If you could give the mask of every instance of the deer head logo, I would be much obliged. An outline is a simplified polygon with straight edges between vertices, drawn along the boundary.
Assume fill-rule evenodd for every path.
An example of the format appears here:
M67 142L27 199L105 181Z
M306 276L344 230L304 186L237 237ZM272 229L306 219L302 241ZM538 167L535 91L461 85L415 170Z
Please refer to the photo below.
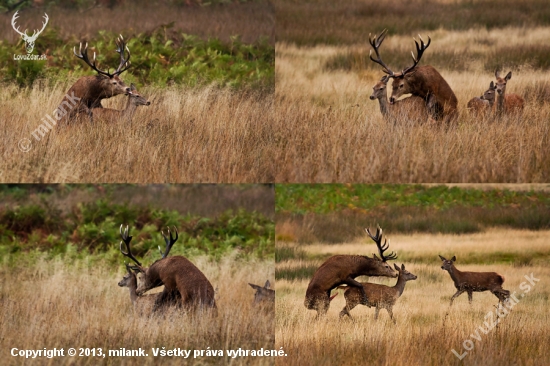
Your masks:
M21 35L25 43L26 50L28 54L32 53L36 39L42 32L45 28L47 24L49 19L47 14L45 13L44 17L45 21L41 30L34 30L32 36L27 35L27 30L21 32L17 26L16 28L16 20L18 17L18 11L16 11L12 18L12 26L15 31Z

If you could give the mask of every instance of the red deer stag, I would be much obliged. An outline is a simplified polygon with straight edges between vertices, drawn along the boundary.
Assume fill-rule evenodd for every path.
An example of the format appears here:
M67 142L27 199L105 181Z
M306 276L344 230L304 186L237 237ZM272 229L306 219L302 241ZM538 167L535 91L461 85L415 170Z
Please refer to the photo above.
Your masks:
M327 313L330 303L330 294L333 289L343 284L359 289L362 295L362 299L365 303L367 300L362 284L354 279L359 276L378 276L397 277L397 274L385 261L398 258L393 252L389 255L384 255L384 252L389 248L389 244L385 239L382 245L382 229L378 227L375 235L372 235L369 229L366 229L368 236L376 243L381 259L375 255L371 258L359 255L336 255L329 258L318 268L309 284L306 294L304 304L307 309L317 310L317 318Z
M120 233L122 240L120 244L120 250L123 255L134 261L138 265L131 268L142 274L141 282L136 290L136 294L140 296L150 289L164 285L164 289L157 299L153 311L158 310L161 305L170 301L174 291L178 291L181 298L181 304L189 310L199 307L205 306L213 309L216 315L216 305L214 297L215 293L211 284L202 272L192 263L186 258L182 256L177 256L167 257L173 245L178 240L178 232L175 228L175 239L172 234L168 228L169 238L161 231L167 246L161 259L156 261L148 268L142 266L140 262L131 254L130 244L132 237L129 236L128 225L123 233L121 224ZM123 241L126 247L126 252L122 249Z
M82 113L92 119L93 111L94 108L102 108L101 100L122 94L131 94L131 89L120 79L119 75L130 67L130 52L121 35L116 41L117 47L116 52L120 54L120 62L118 68L112 73L98 69L96 65L95 56L95 51L92 62L88 58L88 44L86 43L82 51L82 44L80 44L78 55L73 48L74 55L82 60L89 66L99 74L92 76L84 76L77 80L75 84L70 88L57 109L55 117L59 120L65 118L66 123ZM127 51L128 55L125 59L125 51Z
M470 113L474 116L486 116L491 114L494 107L496 86L492 80L489 87L484 93L481 97L474 97L468 102L467 107Z
M134 115L138 106L149 106L151 103L146 98L139 94L133 83L130 88L131 92L128 96L128 99L126 107L124 110L119 110L107 108L95 108L93 111L93 116L94 120L101 120L109 122L115 122L122 121L131 122Z
M394 323L396 323L394 318L392 309L396 302L403 292L407 281L416 280L417 276L405 270L405 266L402 264L401 268L394 264L394 267L399 274L396 286L390 287L383 285L371 283L362 283L364 290L367 295L367 302L361 302L361 292L356 288L350 288L348 287L344 294L346 302L346 305L340 313L340 318L347 314L351 319L351 315L349 312L356 306L360 304L370 307L375 307L375 319L378 319L379 311L383 308L387 310Z
M512 75L511 71L502 79L498 70L495 71L497 97L496 99L497 103L497 112L499 115L506 114L511 114L515 113L522 112L524 107L524 99L516 94L506 94L506 87L507 81L511 79Z
M381 113L386 120L391 121L395 124L400 121L404 121L411 120L421 122L425 122L428 118L426 106L424 101L422 98L414 96L397 101L392 104L389 103L387 96L387 83L391 77L386 75L378 82L377 82L373 88L373 93L370 97L371 100L378 99Z
M257 285L249 283L249 284L252 288L256 290L254 297L254 303L256 304L267 303L271 303L275 301L275 291L271 289L270 288L270 282L268 279L263 287Z
M139 298L136 292L137 288L137 279L136 274L132 271L132 267L126 264L127 274L123 278L118 284L118 286L123 287L128 287L130 294L130 298L135 311L140 315L145 315L150 314L156 301L160 294L156 294L140 297ZM175 291L170 294L170 295L167 301L163 305L177 305L180 299L179 292Z
M395 103L398 98L406 94L410 94L421 98L425 101L427 109L434 120L442 120L446 122L452 121L458 117L458 113L457 109L458 103L456 96L448 84L438 71L433 67L429 65L416 67L424 52L430 46L431 38L426 45L420 36L421 45L415 40L417 52L417 56L412 55L413 61L413 65L407 67L397 74L392 71L382 60L379 53L379 49L387 33L386 29L380 33L380 35L368 40L376 53L377 59L373 59L371 50L370 58L373 62L377 63L383 67L383 71L393 79L392 86L392 94L390 98L390 104Z
M440 258L443 262L441 268L449 272L457 291L451 298L450 305L452 305L454 299L464 292L468 292L468 298L470 305L472 301L472 292L479 292L490 291L499 299L499 303L507 300L510 296L510 292L502 288L504 277L494 272L461 272L453 265L456 260L454 255L450 261L439 255Z

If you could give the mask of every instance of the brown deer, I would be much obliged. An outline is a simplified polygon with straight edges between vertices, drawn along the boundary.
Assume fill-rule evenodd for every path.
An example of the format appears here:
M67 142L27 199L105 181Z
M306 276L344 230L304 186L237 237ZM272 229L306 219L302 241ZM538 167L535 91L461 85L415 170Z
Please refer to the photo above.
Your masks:
M367 295L367 302L361 302L361 292L356 288L352 288L348 287L344 294L346 305L340 313L340 318L342 318L345 314L351 318L351 314L349 312L356 306L360 304L370 307L375 307L375 320L378 319L379 311L383 308L387 310L394 323L396 322L393 316L393 307L403 292L407 281L416 280L417 276L407 271L402 263L401 268L394 264L394 267L398 273L398 279L396 285L392 287L371 283L362 283L364 290ZM342 289L347 287L341 286Z
M397 121L412 120L421 122L425 122L428 118L426 106L424 101L422 98L414 96L397 101L392 104L389 103L387 96L387 83L390 78L388 75L384 75L381 80L374 85L373 89L373 93L370 97L371 100L378 99L381 113L386 120L391 121L395 124Z
M378 227L375 235L372 235L369 229L366 229L367 235L376 243L381 259L373 254L373 258L359 255L336 255L329 258L318 268L309 284L306 293L304 304L307 309L317 310L317 318L327 313L330 303L330 294L333 289L343 284L357 288L361 291L363 301L366 302L367 298L362 285L355 278L362 275L369 276L378 276L397 277L397 274L385 261L398 258L393 252L389 255L384 255L384 251L388 249L389 245L385 239L382 245L382 229Z
M126 107L124 110L119 110L107 108L94 108L92 112L94 120L100 120L110 122L115 122L122 121L131 122L134 115L138 106L149 106L151 103L146 98L139 94L133 82L130 87L131 93L128 94L128 99Z
M254 303L257 304L275 302L275 291L271 289L270 288L270 282L268 279L263 287L257 285L249 283L249 284L252 288L256 290L254 297Z
M377 38L376 34L372 40L369 35L369 41L376 54L377 59L372 58L372 50L369 56L372 61L382 66L384 72L393 78L392 87L392 94L390 98L390 104L395 103L398 98L406 94L410 94L421 98L425 101L427 109L434 120L443 120L447 122L454 120L458 117L458 101L453 91L445 80L436 69L429 65L416 67L418 64L424 52L430 46L431 40L428 36L428 42L426 45L420 36L421 45L415 40L417 52L417 56L412 55L413 65L405 68L399 73L394 73L382 60L379 53L379 49L388 31L384 29Z
M157 299L154 306L153 311L158 310L161 305L170 301L173 292L178 291L181 298L181 304L186 308L190 310L200 307L206 307L213 309L213 314L217 314L214 289L204 274L192 263L186 258L182 256L177 256L167 257L173 245L178 240L178 232L175 228L175 239L172 235L172 232L168 229L169 239L161 230L161 233L166 243L166 249L161 259L156 261L148 268L142 266L140 262L131 254L130 243L132 238L129 234L128 225L123 233L121 224L120 233L122 240L120 244L120 250L123 255L133 260L138 265L131 268L142 275L141 281L135 293L140 296L150 289L164 285L164 289ZM123 241L126 247L126 252L122 249Z
M499 303L507 300L510 296L510 292L502 288L504 277L494 272L461 272L453 265L456 260L454 255L450 261L439 255L440 258L443 262L441 268L449 272L457 291L451 298L450 305L452 305L454 299L464 292L468 292L468 298L470 305L472 301L472 292L479 292L490 291L499 299Z
M474 116L486 116L492 113L494 107L496 86L492 80L489 87L484 93L481 97L474 97L468 102L467 107L470 113Z
M507 81L511 79L512 75L511 71L502 79L498 70L495 71L497 97L496 99L497 103L497 114L501 115L505 113L506 114L511 114L515 113L522 112L524 107L524 99L516 94L506 94L506 87Z
M135 312L141 315L147 315L151 313L155 303L160 295L159 294L155 294L139 297L136 292L137 288L137 279L136 274L132 271L132 267L126 264L127 273L117 285L121 287L129 287L130 297ZM161 304L162 306L171 305L178 305L180 297L178 291L173 291L167 299L165 303Z
M92 62L88 58L88 44L86 43L83 51L81 42L78 55L73 48L74 55L82 60L89 66L99 74L92 76L84 76L77 80L68 91L54 114L57 120L63 119L66 123L72 120L79 114L84 114L88 116L91 121L94 108L102 108L101 100L122 94L130 94L131 90L118 76L130 67L130 52L121 35L116 41L117 47L116 52L120 54L120 62L118 68L112 73L100 70L96 65L95 56L95 51ZM129 55L125 58L125 51Z

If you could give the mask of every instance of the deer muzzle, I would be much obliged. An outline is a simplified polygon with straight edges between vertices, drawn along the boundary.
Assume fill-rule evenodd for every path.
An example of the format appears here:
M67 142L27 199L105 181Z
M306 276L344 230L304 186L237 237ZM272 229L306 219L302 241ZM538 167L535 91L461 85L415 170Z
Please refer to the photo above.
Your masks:
M394 97L390 97L389 102L391 103L389 104L394 104L395 100L395 98Z
M372 95L368 98L370 98L370 100L375 100L376 99L374 95Z

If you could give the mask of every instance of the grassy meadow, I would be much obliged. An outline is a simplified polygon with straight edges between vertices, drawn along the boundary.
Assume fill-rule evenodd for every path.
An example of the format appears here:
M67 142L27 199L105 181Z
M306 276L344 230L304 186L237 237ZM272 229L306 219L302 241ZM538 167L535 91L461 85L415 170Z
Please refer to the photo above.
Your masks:
M229 357L226 351L240 348L249 350L274 349L274 315L272 306L253 306L254 291L247 283L263 285L268 278L274 284L274 258L273 190L271 186L253 185L89 185L0 185L0 305L0 340L5 364L15 365L23 363L23 358L10 356L10 349L79 348L101 348L106 358L84 357L33 360L37 364L154 364L158 363L181 364L182 357L154 357L151 348L198 350L222 350L224 356L190 358L189 364L273 365L274 359L265 357ZM128 290L116 285L126 273L124 263L129 261L119 251L120 223L129 225L133 253L146 267L160 257L157 247L165 245L160 234L168 226L178 228L179 237L169 255L183 255L196 265L216 289L217 317L210 316L207 312L193 314L174 308L158 314L134 312ZM144 348L149 357L109 358L108 350ZM161 291L162 287L149 292L154 293Z
M547 331L550 321L547 310L550 292L548 283L550 252L550 198L547 185L488 185L442 186L432 185L290 184L276 186L276 249L275 253L276 301L276 347L283 347L289 356L280 365L352 365L377 364L439 365L444 364L485 365L515 364L528 365L543 365L550 355L543 345L550 339ZM374 321L374 310L360 305L351 310L352 319L339 320L339 314L345 305L344 290L332 290L334 297L326 318L315 321L316 312L303 307L306 289L315 271L331 256L340 254L371 255L378 252L374 242L364 233L364 228L376 228L377 223L381 226L390 246L388 251L395 251L399 258L389 263L404 264L408 271L418 276L417 280L409 281L393 309L396 325L392 323L386 310L381 309L378 321ZM494 320L498 299L489 292L474 293L472 306L468 305L467 294L462 294L449 309L450 298L456 291L449 274L442 270L438 254L449 259L456 255L456 267L462 271L497 272L505 277L503 288L515 293L519 301L497 327L484 334L487 312L493 311ZM396 279L357 277L360 282L373 282L391 286L395 285ZM539 281L526 292L525 277L532 275ZM452 353L453 348L459 355L468 352L461 361Z
M274 178L273 160L269 158L274 154L270 118L273 107L274 73L274 17L270 4L265 1L244 2L237 4L202 4L171 1L153 6L146 1L126 3L109 8L90 2L76 4L47 2L41 7L20 9L18 24L23 28L42 21L44 10L51 16L48 26L36 41L34 54L46 55L46 61L13 61L12 55L24 52L24 43L11 27L12 12L0 15L5 28L0 41L0 69L1 73L0 112L3 117L0 123L7 133L4 137L1 152L4 158L0 168L0 182L129 182L144 183L167 182L243 183L272 182ZM73 47L81 42L89 42L89 54L96 53L99 68L104 70L119 63L114 43L119 34L123 34L131 53L132 66L120 76L126 84L135 83L139 92L151 102L150 106L139 107L131 123L80 120L68 128L54 127L51 131L36 133L47 114L51 116L71 86L82 76L96 74L73 54ZM123 110L128 99L123 95L102 101L104 107Z
M275 158L278 168L275 178L277 182L423 182L462 182L527 183L548 181L550 144L548 139L550 107L550 69L548 64L550 27L546 10L538 11L538 1L524 1L506 16L488 2L448 1L410 2L398 0L382 4L358 1L335 4L327 1L306 2L301 4L282 0L277 3L278 35L276 47L276 83L274 127L280 148ZM381 32L385 28L390 29L380 52L385 62L396 72L412 63L409 51L414 50L413 37L420 33L426 41L429 35L432 41L419 64L435 66L459 98L459 119L448 127L432 123L414 124L404 120L389 124L381 115L378 102L369 100L374 85L384 75L379 66L369 60L368 35ZM500 119L475 117L469 114L465 105L471 98L482 95L494 78L495 68L504 73L512 70L512 77L507 86L507 92L522 96L526 103L522 116L506 116Z
M303 306L304 297L311 275L297 270L311 266L316 268L329 256L335 254L369 254L376 251L376 247L366 236L338 245L317 244L299 247L303 253L296 258L287 255L285 260L276 262L276 347L283 346L288 356L280 365L331 365L335 364L362 365L366 363L380 365L397 364L420 365L432 364L497 365L505 364L544 365L550 354L545 345L550 339L547 331L550 321L547 309L550 293L548 259L538 260L538 253L550 254L550 231L533 231L505 229L496 229L483 233L462 235L440 234L424 234L402 235L385 232L391 240L391 248L400 256L394 262L400 266L403 262L408 271L418 276L417 280L407 282L405 289L393 309L396 325L391 322L386 311L381 309L378 321L374 321L374 309L359 305L351 311L354 321L347 319L339 320L339 313L345 305L343 290L333 300L326 318L314 322L315 311L309 311ZM497 272L505 277L503 288L515 292L520 301L497 327L485 334L478 329L487 321L486 314L492 312L494 321L497 298L489 292L474 293L472 305L468 304L466 292L456 299L449 309L450 298L456 291L449 274L441 269L438 253L447 258L457 256L456 267L460 270ZM520 255L530 254L534 261L529 265L513 262L493 261L493 255L503 251ZM539 280L527 294L518 286L531 274ZM470 338L475 347L460 361L452 352L452 348L460 355L464 353L463 343ZM393 279L373 279L368 281L393 286L397 282ZM277 243L278 251L284 248L292 247L292 243ZM284 279L291 269L298 273L293 279ZM464 264L474 254L478 261ZM480 341L474 339L476 330L481 337ZM367 281L365 277L359 277L359 281Z

